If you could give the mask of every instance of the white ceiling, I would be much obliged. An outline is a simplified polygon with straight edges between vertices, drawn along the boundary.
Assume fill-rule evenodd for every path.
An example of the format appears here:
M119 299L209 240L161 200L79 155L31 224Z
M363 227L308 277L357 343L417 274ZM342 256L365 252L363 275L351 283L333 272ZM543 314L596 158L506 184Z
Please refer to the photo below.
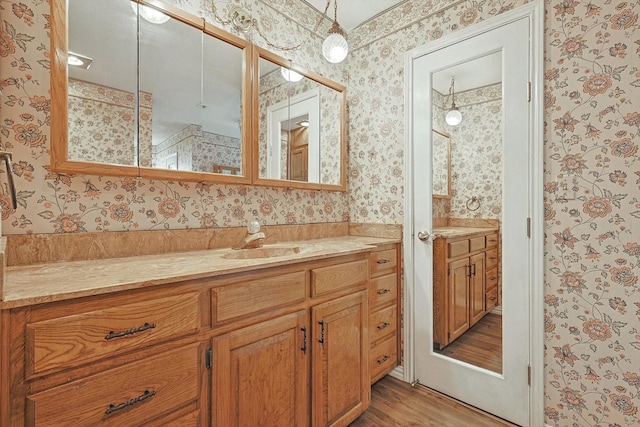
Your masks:
M407 0L338 0L338 5L337 16L338 22L344 31L348 32L364 22L381 13ZM303 0L323 13L328 0ZM333 20L334 14L334 0L330 0L331 4L326 14Z

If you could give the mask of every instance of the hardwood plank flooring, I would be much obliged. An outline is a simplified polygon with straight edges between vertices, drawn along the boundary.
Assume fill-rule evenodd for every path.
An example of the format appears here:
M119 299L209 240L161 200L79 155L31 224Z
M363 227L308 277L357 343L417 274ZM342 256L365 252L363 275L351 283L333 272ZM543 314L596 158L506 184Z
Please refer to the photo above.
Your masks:
M502 316L497 314L489 313L463 335L443 349L436 352L455 359L469 363L498 373L502 373Z
M387 375L372 386L372 399L370 408L353 422L349 427L514 427L515 425L422 386L412 387L408 384Z

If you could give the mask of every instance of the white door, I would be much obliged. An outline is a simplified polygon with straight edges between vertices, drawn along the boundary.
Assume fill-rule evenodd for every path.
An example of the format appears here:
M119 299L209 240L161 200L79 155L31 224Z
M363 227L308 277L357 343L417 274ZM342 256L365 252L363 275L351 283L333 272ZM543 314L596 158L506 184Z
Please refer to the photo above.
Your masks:
M414 311L414 346L415 378L422 384L525 427L529 424L529 397L528 374L529 359L530 261L531 243L527 233L527 222L530 215L530 104L528 98L531 47L529 43L530 23L528 18L522 18L447 46L442 40L438 49L413 58L409 77L411 89L410 116L413 165L413 175L410 189L413 207L412 242L412 271ZM492 372L436 353L433 347L432 271L433 243L429 240L423 241L418 238L418 233L432 233L432 136L433 119L431 94L434 74L464 62L497 53L501 54L502 71L503 127L502 150L502 284L502 340L503 356L501 373ZM452 141L462 145L465 141Z

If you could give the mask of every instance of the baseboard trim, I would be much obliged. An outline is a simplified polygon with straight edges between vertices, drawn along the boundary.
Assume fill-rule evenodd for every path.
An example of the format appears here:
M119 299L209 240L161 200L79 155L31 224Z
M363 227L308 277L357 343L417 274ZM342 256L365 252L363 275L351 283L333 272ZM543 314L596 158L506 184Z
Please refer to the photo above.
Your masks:
M404 370L403 366L397 366L394 370L389 373L390 376L399 380L406 382L404 376Z

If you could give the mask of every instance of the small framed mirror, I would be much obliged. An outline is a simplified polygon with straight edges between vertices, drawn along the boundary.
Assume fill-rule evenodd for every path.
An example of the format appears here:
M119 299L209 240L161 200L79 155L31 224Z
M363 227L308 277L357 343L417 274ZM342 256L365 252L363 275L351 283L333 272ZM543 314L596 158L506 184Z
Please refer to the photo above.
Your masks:
M346 191L345 97L345 88L338 84L317 74L292 66L289 61L262 49L257 49L257 98L258 124L256 128L254 172L255 184L278 186Z
M438 129L433 128L432 133L433 161L433 198L451 198L451 138L450 134Z

